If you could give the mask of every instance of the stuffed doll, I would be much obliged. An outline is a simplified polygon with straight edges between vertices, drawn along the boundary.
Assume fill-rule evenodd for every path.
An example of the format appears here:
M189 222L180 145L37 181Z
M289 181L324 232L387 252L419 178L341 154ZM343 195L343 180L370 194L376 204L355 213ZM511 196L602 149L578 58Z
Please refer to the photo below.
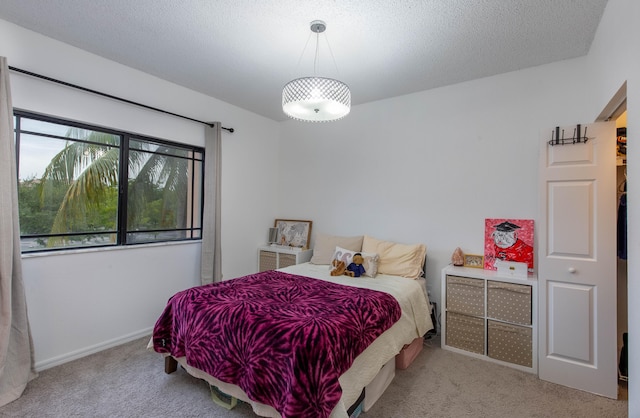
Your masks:
M337 259L333 259L335 260L332 260L332 267L330 273L331 276L339 276L345 274L346 270L346 266L345 262Z
M347 271L344 273L352 277L359 277L365 273L365 269L363 265L364 259L361 253L355 253L352 261L347 267Z

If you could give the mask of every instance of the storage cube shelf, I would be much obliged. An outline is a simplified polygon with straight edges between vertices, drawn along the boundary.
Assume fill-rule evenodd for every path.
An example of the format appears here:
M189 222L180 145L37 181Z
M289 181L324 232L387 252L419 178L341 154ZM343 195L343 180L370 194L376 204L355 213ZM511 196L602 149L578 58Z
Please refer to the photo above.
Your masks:
M286 247L272 246L263 246L258 249L259 272L277 269L286 267L309 261L313 253L313 250L297 250Z
M441 297L443 311L441 348L495 362L537 374L537 277L530 273L527 278L502 277L495 271L471 268L457 267L449 265L442 270Z

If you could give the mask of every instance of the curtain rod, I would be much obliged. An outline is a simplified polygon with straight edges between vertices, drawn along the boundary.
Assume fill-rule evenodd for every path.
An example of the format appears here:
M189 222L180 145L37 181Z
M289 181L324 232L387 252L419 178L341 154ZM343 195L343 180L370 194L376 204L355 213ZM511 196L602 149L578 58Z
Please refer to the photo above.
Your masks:
M77 85L63 81L25 70L11 66L7 67L13 71L31 76L59 84L95 94L105 97L123 102L145 108L151 110L178 117L203 124L213 127L213 123L206 122L189 117L153 107L126 99ZM221 127L221 129L227 130L228 132L233 133L234 132L234 128Z

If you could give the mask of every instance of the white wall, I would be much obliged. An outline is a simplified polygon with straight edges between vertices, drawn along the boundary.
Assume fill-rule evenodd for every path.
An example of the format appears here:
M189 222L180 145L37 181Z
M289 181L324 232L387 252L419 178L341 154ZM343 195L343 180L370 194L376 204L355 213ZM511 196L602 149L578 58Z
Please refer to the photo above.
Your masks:
M449 263L454 249L459 246L465 253L483 254L484 218L536 219L538 208L538 160L540 131L549 136L553 127L589 121L586 59L581 58L390 99L355 107L346 119L327 125L307 125L293 121L283 123L279 198L283 215L314 220L314 231L343 235L368 234L378 238L407 243L421 242L427 246L427 277L432 290L432 298L440 305L440 270Z
M270 163L277 159L279 124L215 99L161 80L77 49L0 20L0 55L7 57L9 65L201 120L222 122L223 126L235 128L233 135L223 130L222 193L222 264L224 278L232 278L257 271L256 246L265 242L268 228L276 217L277 202L271 191L277 179L277 171ZM191 243L108 250L93 250L23 257L23 265L28 307L34 342L37 368L43 369L149 333L169 297L178 290L198 284L200 260L200 243ZM11 73L11 87L14 107L94 124L201 146L205 144L203 125L107 99L16 73Z
M345 120L325 125L306 125L292 120L282 124L279 200L282 215L314 220L314 231L344 235L367 234L380 238L410 243L423 241L428 247L427 274L432 290L432 298L439 302L441 268L450 262L451 253L458 245L467 253L482 253L483 219L489 217L537 218L537 172L539 131L546 133L554 126L593 122L626 80L628 103L627 125L629 136L627 176L630 207L640 207L640 182L634 182L640 175L640 147L634 140L634 132L640 132L640 60L637 43L640 38L640 2L633 0L610 0L588 56L355 107ZM628 318L640 318L640 280L640 215L631 209L628 216L629 244ZM629 416L640 416L640 385L635 378L629 381ZM629 344L633 354L640 348L640 324L632 319L629 323ZM634 354L629 355L630 376L640 376L640 362Z

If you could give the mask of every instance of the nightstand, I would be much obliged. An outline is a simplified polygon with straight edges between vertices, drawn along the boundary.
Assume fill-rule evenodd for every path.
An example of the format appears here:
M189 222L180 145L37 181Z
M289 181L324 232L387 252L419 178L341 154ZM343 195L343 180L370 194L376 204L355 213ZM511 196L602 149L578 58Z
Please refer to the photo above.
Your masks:
M259 272L282 268L310 261L313 253L312 249L304 250L290 247L265 245L258 248L259 266Z

